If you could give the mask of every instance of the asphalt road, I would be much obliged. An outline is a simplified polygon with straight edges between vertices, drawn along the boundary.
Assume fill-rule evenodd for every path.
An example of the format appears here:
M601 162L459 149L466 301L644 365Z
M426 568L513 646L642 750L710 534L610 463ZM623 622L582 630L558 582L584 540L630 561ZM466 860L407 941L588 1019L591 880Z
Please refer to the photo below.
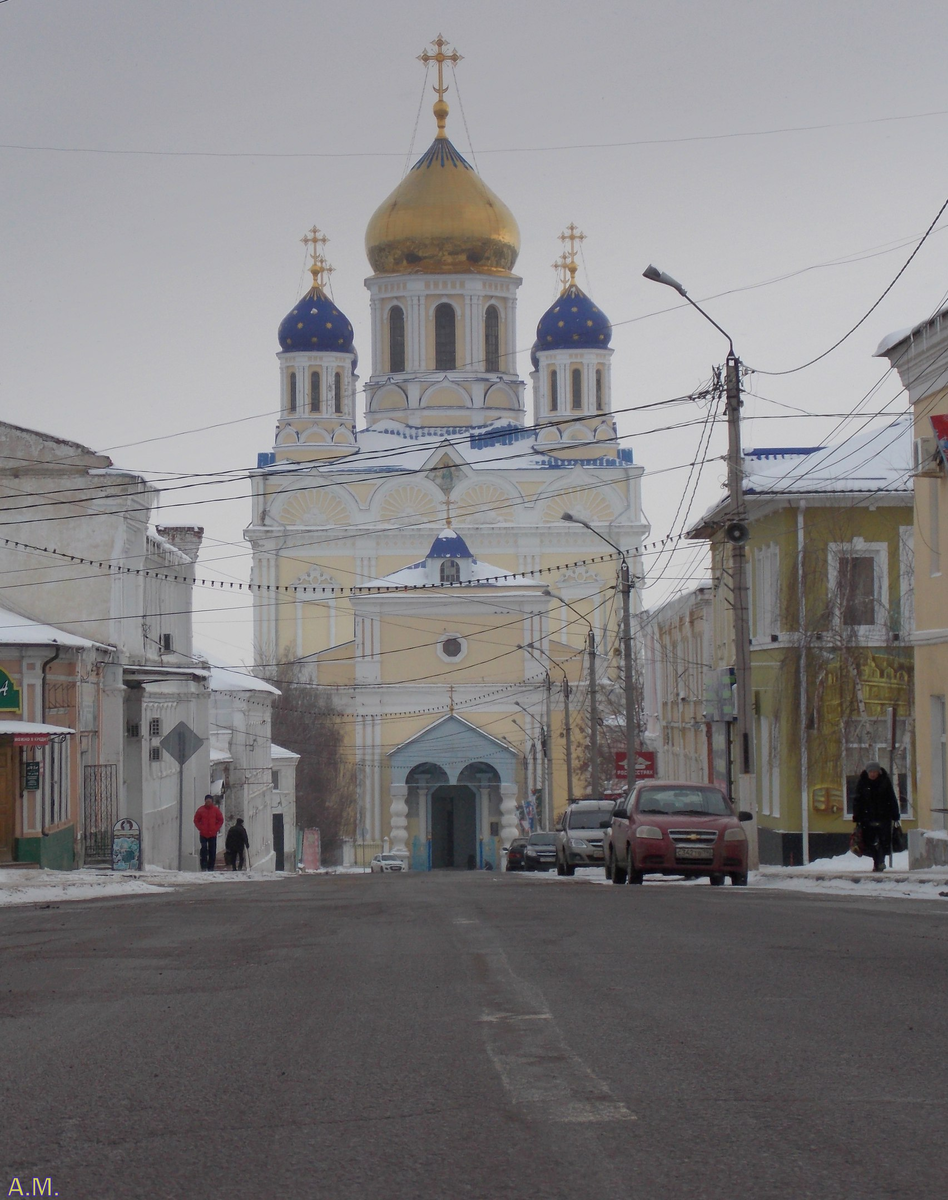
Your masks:
M321 1200L488 1197L781 1198L944 1198L948 1193L948 904L868 900L674 884L624 888L467 872L458 874L310 877L271 883L185 889L168 895L0 910L0 1197L47 1179L63 1200L314 1197Z

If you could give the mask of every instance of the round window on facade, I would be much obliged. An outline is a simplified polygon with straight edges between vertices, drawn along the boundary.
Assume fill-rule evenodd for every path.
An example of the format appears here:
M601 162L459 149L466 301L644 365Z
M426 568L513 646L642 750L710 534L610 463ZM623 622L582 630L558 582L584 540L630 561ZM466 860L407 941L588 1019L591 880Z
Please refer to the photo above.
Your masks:
M446 634L437 645L437 653L442 660L448 662L457 662L466 655L467 647L466 639L458 635Z

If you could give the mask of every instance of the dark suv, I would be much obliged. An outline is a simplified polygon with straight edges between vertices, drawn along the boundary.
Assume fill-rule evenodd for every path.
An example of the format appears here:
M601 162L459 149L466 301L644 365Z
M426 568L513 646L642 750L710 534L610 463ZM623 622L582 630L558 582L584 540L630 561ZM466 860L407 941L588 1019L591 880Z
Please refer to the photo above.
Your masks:
M573 876L577 866L599 866L603 864L603 838L605 830L610 827L615 801L600 799L573 801L564 813L556 834L556 868L559 875Z

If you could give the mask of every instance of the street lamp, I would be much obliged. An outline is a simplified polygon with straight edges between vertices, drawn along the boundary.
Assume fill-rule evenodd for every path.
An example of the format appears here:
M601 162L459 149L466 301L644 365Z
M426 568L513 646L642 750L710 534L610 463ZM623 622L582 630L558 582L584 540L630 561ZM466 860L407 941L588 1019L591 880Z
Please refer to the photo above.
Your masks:
M581 611L563 597L555 594L547 587L542 594L559 601L577 615L588 626L587 643L589 682L589 698L590 712L589 717L590 793L594 798L600 795L599 778L598 736L599 730L598 715L596 642L595 634L592 623ZM570 786L570 799L574 795Z
M734 599L734 614L737 758L740 778L739 793L742 804L755 811L754 757L753 753L750 658L750 636L748 612L745 544L749 538L743 488L743 465L741 435L741 364L729 334L689 296L681 283L652 265L643 272L645 278L670 287L678 293L727 339L729 348L726 364L726 406L728 426L728 477L729 511L724 533L731 547L731 568Z
M570 707L570 691L568 675L564 666L541 648L528 645L522 646L518 644L517 648L526 650L543 667L541 660L536 656L535 649L548 658L551 664L559 669L563 675L563 688L566 766L567 782L567 803L574 799L572 745ZM552 719L551 706L548 706L548 722ZM549 671L547 669L548 693L549 698L550 682Z
M632 579L627 556L623 550L588 522L565 511L560 518L566 522L580 524L609 546L620 556L620 574L623 614L622 625L623 661L626 738L627 784L630 789L635 786L637 751L631 623L631 603Z

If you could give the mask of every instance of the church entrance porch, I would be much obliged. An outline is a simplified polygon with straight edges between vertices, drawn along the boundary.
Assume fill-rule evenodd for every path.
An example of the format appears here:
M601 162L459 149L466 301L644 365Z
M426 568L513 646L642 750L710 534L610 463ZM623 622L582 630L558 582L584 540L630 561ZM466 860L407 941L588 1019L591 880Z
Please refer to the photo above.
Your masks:
M442 785L433 790L430 797L431 869L459 868L475 868L478 864L476 797L473 788L465 785Z

